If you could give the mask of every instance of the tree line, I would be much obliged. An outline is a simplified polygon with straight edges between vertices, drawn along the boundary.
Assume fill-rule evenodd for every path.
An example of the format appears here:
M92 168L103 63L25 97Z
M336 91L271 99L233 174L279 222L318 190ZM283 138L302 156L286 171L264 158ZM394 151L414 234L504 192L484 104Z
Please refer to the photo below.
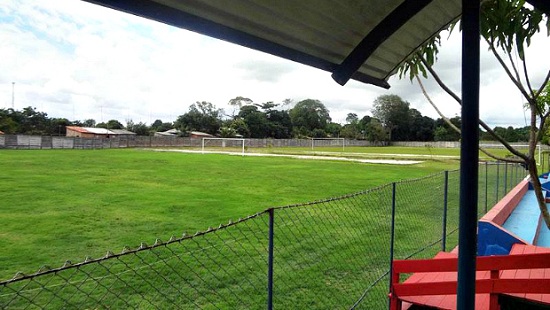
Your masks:
M136 123L128 119L125 126L118 120L97 123L92 119L70 121L65 118L49 118L47 113L38 111L32 107L27 107L20 111L12 109L0 109L0 130L7 134L50 135L66 135L66 126L97 127L111 129L126 129L140 135L149 135L175 128L181 131L183 136L192 131L199 131L222 137L269 138L324 138L333 137L368 140L372 142L391 141L458 141L461 137L441 118L435 120L410 107L410 103L395 95L382 95L375 99L370 115L360 117L354 113L348 113L345 125L333 122L329 111L321 101L313 99L302 100L294 104L288 99L280 103L269 102L263 103L254 103L251 99L244 97L236 97L228 102L235 110L229 115L209 102L203 101L192 104L187 112L181 115L173 122L167 122L157 119L151 125L141 122ZM522 142L529 140L529 127L514 128L510 126L506 128L497 126L493 130L509 142ZM456 116L450 119L451 123L460 128L461 118ZM484 131L480 131L481 140L494 140L491 136Z

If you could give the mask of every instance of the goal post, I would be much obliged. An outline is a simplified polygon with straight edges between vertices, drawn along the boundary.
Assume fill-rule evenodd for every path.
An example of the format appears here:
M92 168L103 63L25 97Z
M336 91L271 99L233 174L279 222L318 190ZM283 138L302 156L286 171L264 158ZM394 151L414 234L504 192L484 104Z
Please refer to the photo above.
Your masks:
M214 138L206 137L202 139L201 151L204 155L205 151L205 147L207 143L207 141L219 141L221 142L219 147L223 148L228 147L227 145L227 141L231 141L232 144L238 143L239 147L240 147L242 156L244 156L245 152L245 147L246 139L242 138Z
M343 152L345 149L345 138L311 138L311 149L313 150L316 145L316 141L323 141L323 143L318 142L318 143L323 145L318 145L318 147L323 146L327 147L326 146L330 147L335 146L341 146Z
M523 153L528 153L529 148L529 144L512 144L511 142L510 146ZM536 145L535 155L537 158L536 163L537 161L537 165L541 165L542 155L542 146L540 143ZM490 149L506 149L506 147L501 144L480 144L479 146L483 148Z

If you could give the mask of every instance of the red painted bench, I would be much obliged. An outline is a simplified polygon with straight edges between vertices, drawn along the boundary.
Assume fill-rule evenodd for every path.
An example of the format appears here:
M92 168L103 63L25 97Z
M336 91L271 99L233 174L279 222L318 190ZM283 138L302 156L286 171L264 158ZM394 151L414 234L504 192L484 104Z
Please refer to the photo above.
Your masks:
M538 252L534 250L523 250L527 248L538 248L532 246L516 245L514 253L531 253L529 254L514 254L503 256L493 256L477 257L476 264L476 296L476 309L486 309L495 310L499 309L498 300L499 294L506 294L530 299L542 303L550 303L550 259L550 249L545 249ZM440 253L434 259L414 260L397 260L393 262L392 283L390 298L390 310L400 310L403 301L415 304L433 306L444 309L456 309L457 272L458 260L456 254L446 253ZM414 273L409 279L400 284L400 275ZM529 298L529 294L535 294L541 298Z

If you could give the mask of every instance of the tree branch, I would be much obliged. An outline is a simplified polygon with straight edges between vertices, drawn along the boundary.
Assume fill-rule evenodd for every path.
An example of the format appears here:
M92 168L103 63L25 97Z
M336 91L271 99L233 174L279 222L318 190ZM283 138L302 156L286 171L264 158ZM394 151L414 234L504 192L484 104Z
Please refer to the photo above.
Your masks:
M442 119L454 130L458 133L460 134L461 130L457 127L442 113L431 99L426 90L418 75L415 76L424 96L426 97L428 101Z
M524 56L524 59L522 63L523 65L523 70L526 81L527 86L532 98L536 99L538 96L538 94L535 94L535 93L530 82L529 76L527 71L526 60L526 56ZM542 111L538 111L540 115L541 112ZM536 106L538 107L538 105ZM540 109L536 109L538 110Z
M490 45L490 49L501 65L509 77L516 86L520 91L525 98L529 101L530 99L529 95L528 95L523 86L519 81L515 79L507 65L503 60L496 50Z
M431 99L426 90L421 80L418 76L415 76L422 91L422 92L428 101L436 111L441 118L455 131L460 134L461 130L457 127L442 113ZM508 158L500 157L491 153L485 149L479 146L479 150L488 156L492 158L497 160L515 163L523 163L525 162L523 158L522 159ZM493 131L490 128L488 129ZM507 143L506 141L503 142ZM519 153L522 155L524 154Z
M543 90L546 86L550 79L550 70L549 70L543 82L537 92L537 98L538 96Z
M437 74L433 69L427 62L423 56L419 53L417 53L417 55L420 59L423 65L427 68L430 73L434 78L440 87L444 90L452 97L461 105L462 103L461 98L444 84Z
M524 164L525 162L523 159L511 158L500 157L493 154L489 152L485 149L481 147L479 147L479 150L488 156L496 160L501 161L507 162L514 163Z
M499 142L509 151L513 154L527 161L527 157L522 153L517 150L513 147L505 140L493 131L483 120L479 120L479 124L494 138ZM440 87L448 93L452 97L456 100L459 105L462 105L462 101L461 98L445 85L438 75L433 69L427 62L422 55L418 54L418 56L423 64L424 64L430 73L434 78Z
M514 61L513 61L511 53L507 53L508 58L511 64L513 71L515 74L517 81L521 84L522 84L521 79L521 75L520 77L519 71L518 71ZM490 45L490 48L491 50L496 52L497 51L495 50L494 43Z

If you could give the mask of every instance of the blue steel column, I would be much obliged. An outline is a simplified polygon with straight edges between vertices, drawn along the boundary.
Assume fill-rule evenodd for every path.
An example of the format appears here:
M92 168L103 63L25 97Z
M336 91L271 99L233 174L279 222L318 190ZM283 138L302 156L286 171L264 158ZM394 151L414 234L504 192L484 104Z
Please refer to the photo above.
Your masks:
M392 207L391 214L391 224L390 247L390 254L389 281L389 286L391 292L392 283L393 269L394 250L395 232L395 220L396 198L396 184L394 181L392 184L392 198L391 209ZM388 309L391 303L391 300L387 300L389 304Z
M267 308L269 310L273 310L273 265L274 243L274 209L270 208L268 211L269 217L269 227L268 254L268 285L267 289L268 293Z
M448 171L444 171L444 208L443 213L442 234L442 251L446 251L446 243L447 225L447 221L448 201Z
M475 309L475 285L477 238L477 211L478 189L478 164L479 158L478 149L479 145L478 134L479 105L480 31L480 0L462 0L462 89L462 104L461 149L460 186L459 241L458 282L457 295L457 310L464 310Z

